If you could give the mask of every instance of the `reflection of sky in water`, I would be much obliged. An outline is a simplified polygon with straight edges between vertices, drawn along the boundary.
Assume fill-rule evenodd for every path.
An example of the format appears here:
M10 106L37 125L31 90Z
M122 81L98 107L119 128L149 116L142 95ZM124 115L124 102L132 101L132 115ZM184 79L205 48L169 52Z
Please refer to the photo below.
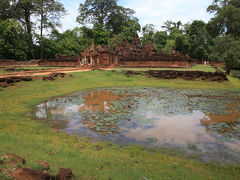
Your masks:
M103 140L112 141L118 143L134 143L152 146L180 147L189 152L196 151L199 153L205 153L206 156L216 160L223 158L235 161L240 162L240 143L239 139L240 131L240 127L239 123L240 113L239 98L239 93L217 92L164 89L146 89L141 88L137 89L106 89L98 91L92 91L89 93L82 93L67 97L60 98L46 102L37 106L36 116L41 119L50 119L59 123L59 119L64 123L60 126L62 130L71 134L78 133L82 136L86 136ZM223 123L223 126L216 130L210 129L209 125L214 122ZM234 109L228 110L227 104L234 104ZM230 133L235 138L226 138L225 135ZM194 149L189 149L189 145L193 145ZM228 129L225 128L228 124Z
M148 138L153 138L151 137L157 138L158 142L163 144L171 142L172 143L185 145L187 141L188 142L202 142L209 141L207 142L213 141L213 139L208 133L207 135L205 129L200 123L200 119L204 117L206 115L205 114L199 111L194 111L192 114L188 115L182 115L162 116L155 113L148 113L148 118L152 119L153 117L154 121L152 123L152 128L145 128L145 126L136 128L137 129L132 129L127 133L124 136L134 138L140 141L144 140Z

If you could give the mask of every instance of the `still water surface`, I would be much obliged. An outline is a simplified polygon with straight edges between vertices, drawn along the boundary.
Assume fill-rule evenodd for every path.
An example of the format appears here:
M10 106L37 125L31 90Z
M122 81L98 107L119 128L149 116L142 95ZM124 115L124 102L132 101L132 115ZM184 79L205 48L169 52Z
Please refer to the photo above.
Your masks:
M198 90L143 88L102 88L63 97L52 99L37 106L36 115L38 119L50 123L52 127L62 130L70 134L78 133L79 135L101 140L109 141L120 144L140 144L153 147L157 147L178 148L188 153L196 154L202 159L208 161L213 160L223 162L240 162L240 92L214 91Z

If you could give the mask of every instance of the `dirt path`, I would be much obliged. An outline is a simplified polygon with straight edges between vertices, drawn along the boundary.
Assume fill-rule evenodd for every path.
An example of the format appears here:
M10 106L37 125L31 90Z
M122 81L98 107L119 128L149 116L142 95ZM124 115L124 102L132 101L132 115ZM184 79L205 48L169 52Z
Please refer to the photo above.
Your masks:
M85 68L87 69L79 68L65 68L63 69L56 69L42 70L38 70L26 71L28 72L24 71L11 73L0 73L0 78L10 77L15 76L39 76L48 75L52 73L67 73L80 72L89 71L93 69L94 68ZM100 68L98 69L105 70L111 70L114 68Z

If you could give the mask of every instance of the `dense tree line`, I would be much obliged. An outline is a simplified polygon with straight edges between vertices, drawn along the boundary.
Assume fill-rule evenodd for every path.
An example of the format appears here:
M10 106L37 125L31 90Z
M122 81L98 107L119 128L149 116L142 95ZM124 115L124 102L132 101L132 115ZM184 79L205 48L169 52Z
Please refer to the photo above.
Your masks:
M65 14L65 10L62 4L57 0L1 0L0 5L0 59L7 59L26 60L31 59L54 58L57 53L64 55L78 55L93 39L95 44L108 45L114 49L117 44L124 40L131 42L136 32L140 33L140 36L143 47L149 38L153 41L159 52L167 53L171 54L175 50L196 59L209 60L217 60L226 62L227 72L228 74L232 67L239 68L240 64L240 0L213 0L213 2L207 9L208 12L214 14L213 18L207 23L200 20L196 20L190 23L184 24L180 21L176 22L170 21L165 21L162 30L157 30L153 24L148 24L141 28L138 18L134 16L134 10L127 8L118 5L117 0L87 0L79 5L79 14L76 20L81 26L61 33L56 30L61 25L60 18Z

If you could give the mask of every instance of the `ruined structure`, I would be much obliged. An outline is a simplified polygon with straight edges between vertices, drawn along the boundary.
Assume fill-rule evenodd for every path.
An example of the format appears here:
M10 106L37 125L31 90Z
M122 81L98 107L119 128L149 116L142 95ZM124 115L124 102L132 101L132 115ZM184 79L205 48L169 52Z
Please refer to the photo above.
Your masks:
M137 34L136 34L132 43L133 44L128 44L127 42L123 41L123 43L117 46L116 51L117 56L118 54L118 65L122 67L187 67L192 66L196 64L200 64L202 62L200 61L194 60L190 58L188 57L190 56L185 56L178 52L175 52L171 55L162 53L158 53L157 49L150 39L148 39L148 41L144 47L142 47L140 40Z
M114 64L116 65L115 59L116 60L115 52L110 49L110 47L106 46L105 45L102 49L101 45L97 45L96 48L93 41L91 43L91 46L85 48L84 52L81 52L81 58L79 62L79 65L82 66L90 66L97 67L102 66L100 67L109 66Z
M115 50L113 50L108 46L101 47L101 45L95 46L93 40L90 46L85 48L83 52L80 53L80 56L72 56L64 57L58 55L55 59L43 60L38 63L41 66L67 66L84 67L88 66L93 67L107 67L111 66L128 67L190 67L197 64L201 64L201 60L197 60L191 59L188 55L184 55L179 52L175 51L171 54L158 53L157 49L149 38L148 41L144 47L142 46L141 42L137 33L136 34L131 44L124 40L123 42L115 47Z

